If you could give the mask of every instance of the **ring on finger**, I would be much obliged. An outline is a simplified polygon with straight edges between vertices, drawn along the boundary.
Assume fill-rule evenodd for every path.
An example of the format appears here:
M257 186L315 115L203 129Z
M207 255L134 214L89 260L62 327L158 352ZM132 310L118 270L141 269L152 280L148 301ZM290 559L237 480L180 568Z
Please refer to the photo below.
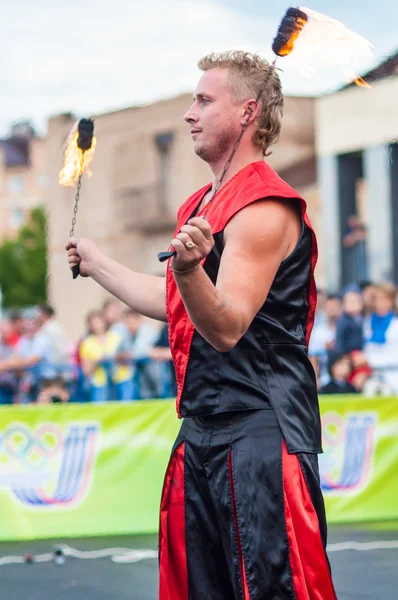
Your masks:
M189 241L184 244L188 251L189 250L190 250L196 246L196 245L193 241Z

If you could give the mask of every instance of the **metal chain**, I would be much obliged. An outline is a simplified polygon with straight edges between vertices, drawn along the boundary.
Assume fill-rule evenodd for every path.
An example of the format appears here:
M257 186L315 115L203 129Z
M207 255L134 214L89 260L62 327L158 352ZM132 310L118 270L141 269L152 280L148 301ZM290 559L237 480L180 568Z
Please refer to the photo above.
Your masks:
M73 213L74 215L72 221L72 227L70 231L70 237L72 238L74 235L74 229L76 222L76 217L78 210L78 206L80 198L80 192L82 183L81 182L83 173L84 157L84 151L82 154L80 173L79 178L77 184L77 190L75 200L75 204Z
M238 148L243 135L246 129L246 126L243 126L240 134L235 143L229 158L226 163L224 167L223 171L216 185L213 195L207 203L207 208L203 218L205 218L209 209L209 205L215 197L221 186L225 175L230 166L234 156Z
M237 150L244 133L248 125L244 125L238 138L235 143L230 156L225 165L222 173L216 185L213 195L207 203L207 207L212 201L219 190L222 184L225 175L227 171L231 164L233 158ZM269 70L268 75L265 80L263 87L261 87L256 98L256 102L259 102L263 89L272 73L276 63L276 58L271 65L272 68ZM205 218L209 209L207 208L203 216Z

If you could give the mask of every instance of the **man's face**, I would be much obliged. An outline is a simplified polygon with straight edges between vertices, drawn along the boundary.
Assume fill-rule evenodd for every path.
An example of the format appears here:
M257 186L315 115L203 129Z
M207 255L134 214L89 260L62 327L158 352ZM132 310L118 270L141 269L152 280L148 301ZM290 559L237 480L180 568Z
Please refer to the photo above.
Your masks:
M326 303L325 309L327 317L331 320L337 320L341 315L342 309L341 305L341 301L337 298L329 298Z
M356 315L360 315L363 309L363 300L361 294L356 292L349 292L344 295L343 303L344 311L348 314L356 316Z
M207 163L214 163L221 159L232 147L239 136L241 129L242 106L232 101L227 69L215 68L204 72L195 91L193 104L184 117L185 121L190 124L195 153Z
M141 315L132 313L130 313L126 315L125 320L125 324L131 334L135 335L138 331L140 327L141 323Z
M27 337L32 338L38 332L40 328L40 324L38 319L32 318L26 318L24 321L24 333Z
M108 305L104 311L105 316L106 320L109 325L114 325L112 324L117 323L122 320L121 310L121 306L118 301L113 301L108 304Z

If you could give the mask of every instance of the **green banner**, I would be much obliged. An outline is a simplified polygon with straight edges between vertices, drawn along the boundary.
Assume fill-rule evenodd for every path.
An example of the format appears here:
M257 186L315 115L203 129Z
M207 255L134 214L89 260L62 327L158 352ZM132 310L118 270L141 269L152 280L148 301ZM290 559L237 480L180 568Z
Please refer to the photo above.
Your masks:
M328 522L347 522L398 519L398 472L396 467L398 455L398 398L388 399L382 398L366 399L353 396L343 396L325 397L321 398L321 410L323 430L323 445L324 453L319 457L322 488L325 498Z
M102 405L61 405L0 407L0 540L149 533L157 531L159 505L163 478L171 448L181 423L177 419L173 401L142 401L133 403L110 403ZM368 400L352 397L321 398L325 453L320 458L322 485L326 501L329 522L392 519L398 519L398 475L395 465L398 452L398 399L382 399Z

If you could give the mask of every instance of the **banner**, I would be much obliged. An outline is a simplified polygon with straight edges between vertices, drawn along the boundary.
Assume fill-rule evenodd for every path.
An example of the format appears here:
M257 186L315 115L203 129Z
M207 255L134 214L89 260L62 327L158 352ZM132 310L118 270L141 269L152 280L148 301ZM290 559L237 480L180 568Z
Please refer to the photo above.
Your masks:
M32 539L36 538L97 536L112 534L135 534L157 532L158 514L163 479L172 446L181 423L176 417L174 402L161 400L97 405L83 404L0 407L0 540ZM396 467L398 452L398 399L379 399L369 400L353 397L321 398L325 453L320 456L321 479L329 522L398 519L398 473Z
M397 468L398 448L398 398L390 399L380 398L368 399L352 396L336 396L327 398L321 398L321 410L323 430L323 454L319 456L321 482L326 504L327 518L330 523L381 520L392 520L398 518L398 472Z

